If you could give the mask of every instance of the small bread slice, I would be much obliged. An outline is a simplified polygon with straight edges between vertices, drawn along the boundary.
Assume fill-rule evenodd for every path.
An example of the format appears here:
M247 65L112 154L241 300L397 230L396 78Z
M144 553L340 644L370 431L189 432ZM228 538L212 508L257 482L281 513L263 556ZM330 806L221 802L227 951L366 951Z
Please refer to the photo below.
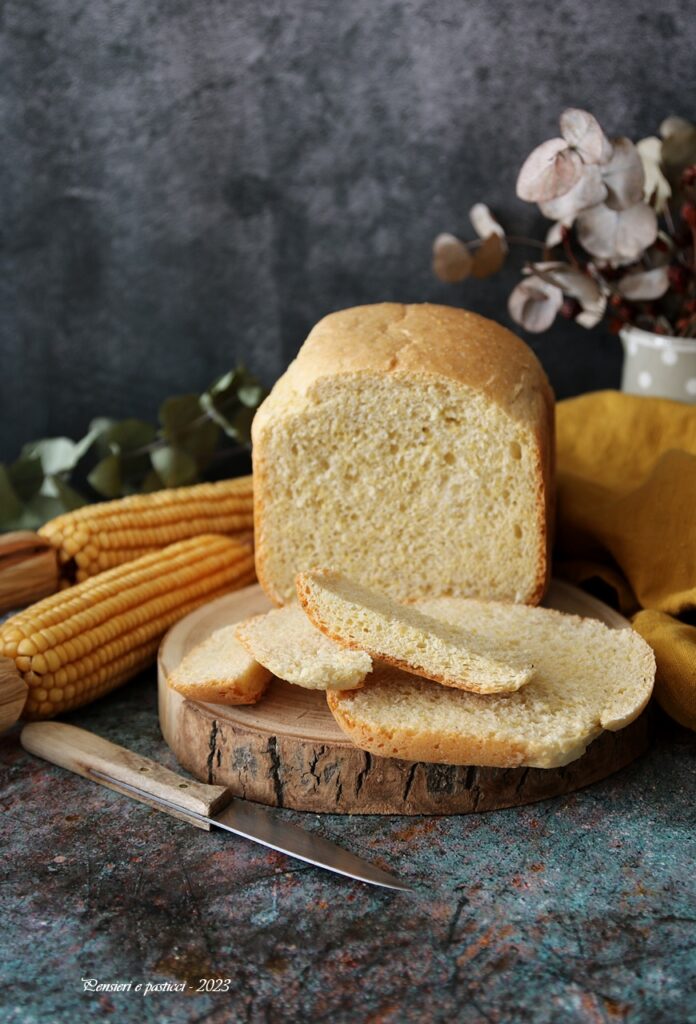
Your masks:
M600 622L543 608L452 598L419 601L418 607L451 623L466 622L468 628L500 645L501 651L520 652L535 662L536 676L518 693L487 697L444 688L384 665L377 667L360 693L327 694L328 704L339 726L358 747L377 755L415 761L500 767L560 767L578 758L603 730L618 731L638 716L650 699L655 673L653 650L631 629L611 629Z
M239 642L254 658L281 679L308 689L331 690L349 690L362 686L365 678L372 668L371 657L362 651L347 650L314 627L298 604L292 604L246 620L236 626L236 635Z
M514 651L502 655L495 642L473 633L461 624L455 625L436 620L414 606L401 605L386 595L375 592L333 570L317 569L298 574L296 581L297 592L302 606L314 625L329 637L348 647L367 651L372 657L447 686L484 694L517 691L531 679L534 667L530 660Z
M231 625L219 629L189 652L176 669L167 678L168 684L179 693L190 699L226 705L255 704L264 693L272 677L270 672L253 659L235 638L235 626Z

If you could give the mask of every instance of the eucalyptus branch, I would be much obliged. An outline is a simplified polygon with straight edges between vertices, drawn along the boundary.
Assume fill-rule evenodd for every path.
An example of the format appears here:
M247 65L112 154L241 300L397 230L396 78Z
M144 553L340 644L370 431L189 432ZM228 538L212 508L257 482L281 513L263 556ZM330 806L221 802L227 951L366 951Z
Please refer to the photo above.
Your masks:
M696 126L680 118L670 118L662 124L663 139L647 138L635 145L624 136L609 140L592 113L569 108L560 115L560 135L541 144L529 156L519 172L516 191L519 199L538 204L541 214L556 222L548 234L557 239L556 245L523 236L507 235L483 202L475 204L468 215L479 238L465 242L449 234L439 235L433 246L434 272L446 283L489 276L504 264L509 244L540 248L543 263L553 264L552 273L544 273L538 263L528 264L528 272L509 296L508 309L513 320L532 333L549 328L559 311L574 317L585 327L591 327L610 314L610 329L638 322L661 333L691 334L696 313ZM552 254L561 245L564 262Z
M264 396L259 383L241 367L215 381L203 395L192 394L176 396L165 401L159 410L159 426L133 419L118 422L105 419L94 421L86 437L77 442L64 437L46 439L25 445L15 462L0 466L0 530L35 529L54 516L92 501L199 482L205 478L210 469L250 444L249 430L254 411Z

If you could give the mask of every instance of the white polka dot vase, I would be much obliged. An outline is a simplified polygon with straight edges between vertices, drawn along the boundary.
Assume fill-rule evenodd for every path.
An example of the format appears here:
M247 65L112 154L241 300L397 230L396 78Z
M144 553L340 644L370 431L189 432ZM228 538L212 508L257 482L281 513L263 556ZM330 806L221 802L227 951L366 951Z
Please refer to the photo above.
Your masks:
M682 338L660 335L632 326L625 326L620 332L625 354L622 377L622 390L630 394L658 396L696 404L696 339Z

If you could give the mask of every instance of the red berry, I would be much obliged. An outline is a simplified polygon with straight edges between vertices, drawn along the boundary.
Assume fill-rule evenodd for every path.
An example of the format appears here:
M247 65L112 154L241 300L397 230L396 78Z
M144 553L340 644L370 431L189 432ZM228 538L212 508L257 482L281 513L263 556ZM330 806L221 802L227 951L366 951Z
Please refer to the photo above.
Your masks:
M682 205L681 212L682 217L692 230L696 230L696 205L691 202L687 202Z
M668 275L671 289L678 293L684 292L688 283L688 275L683 267L676 265L669 266Z
M562 316L569 319L573 319L581 312L582 308L578 300L571 298L566 298L561 308L560 312Z
M681 176L681 184L686 187L696 184L696 164L692 164L684 169Z

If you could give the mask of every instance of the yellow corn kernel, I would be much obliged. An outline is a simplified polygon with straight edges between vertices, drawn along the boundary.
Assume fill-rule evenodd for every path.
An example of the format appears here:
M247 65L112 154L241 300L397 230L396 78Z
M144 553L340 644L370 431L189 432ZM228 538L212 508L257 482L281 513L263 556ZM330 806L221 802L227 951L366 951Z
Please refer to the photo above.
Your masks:
M130 679L153 661L163 634L175 622L200 605L231 590L254 581L254 555L249 545L222 535L206 535L190 538L116 567L25 609L0 627L0 651L14 650L13 661L29 687L25 718L46 718L86 703Z
M86 506L50 521L39 531L56 549L61 570L60 585L87 580L93 576L184 539L203 534L221 534L234 537L253 531L253 497L251 476L228 481L167 490Z

